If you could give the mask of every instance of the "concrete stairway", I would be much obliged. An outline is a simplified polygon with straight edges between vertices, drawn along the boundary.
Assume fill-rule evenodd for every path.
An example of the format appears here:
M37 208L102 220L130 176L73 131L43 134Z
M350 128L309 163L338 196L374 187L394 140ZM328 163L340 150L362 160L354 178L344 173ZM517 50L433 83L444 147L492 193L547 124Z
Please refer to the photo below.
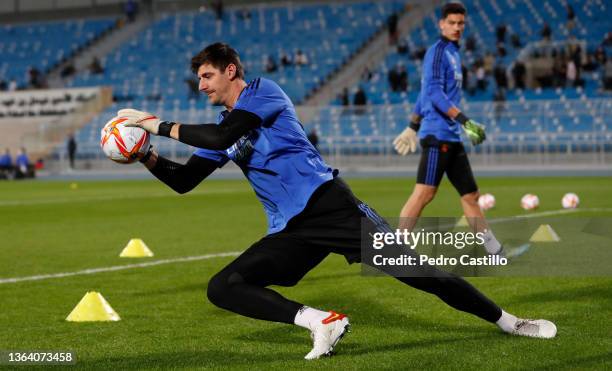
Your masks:
M319 106L328 104L331 101L345 88L350 88L359 82L363 71L367 67L374 69L384 60L390 49L396 47L389 45L386 25L379 32L361 51L321 88L304 102L304 106ZM430 0L426 1L410 2L410 8L401 14L398 21L398 30L400 37L405 36L421 23L422 18L434 11L436 7L442 4L443 0ZM309 118L303 116L302 120L307 121ZM313 112L313 110L305 110L305 112Z
M124 23L119 27L109 33L73 57L54 69L47 77L50 88L59 88L65 86L74 76L74 75L64 79L61 78L60 73L66 65L73 64L77 71L77 73L86 70L94 57L102 58L111 52L117 47L128 40L147 27L154 21L154 16L149 13L142 13L131 23Z

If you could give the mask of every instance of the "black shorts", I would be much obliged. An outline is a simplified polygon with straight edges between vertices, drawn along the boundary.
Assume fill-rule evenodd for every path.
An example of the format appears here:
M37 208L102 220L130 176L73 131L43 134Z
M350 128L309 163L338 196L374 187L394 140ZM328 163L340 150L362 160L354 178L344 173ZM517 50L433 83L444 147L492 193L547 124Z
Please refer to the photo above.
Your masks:
M266 236L254 244L228 266L245 278L263 285L273 284L283 286L293 286L309 271L317 265L331 253L343 255L349 263L361 262L361 232L362 220L371 221L372 227L386 223L375 211L357 199L343 180L336 178L319 187L311 197L305 209L290 221L285 229L280 232Z
M461 196L474 192L478 190L464 146L461 142L454 142L440 141L432 136L428 136L421 140L422 153L417 174L417 183L438 187L445 172L449 180Z

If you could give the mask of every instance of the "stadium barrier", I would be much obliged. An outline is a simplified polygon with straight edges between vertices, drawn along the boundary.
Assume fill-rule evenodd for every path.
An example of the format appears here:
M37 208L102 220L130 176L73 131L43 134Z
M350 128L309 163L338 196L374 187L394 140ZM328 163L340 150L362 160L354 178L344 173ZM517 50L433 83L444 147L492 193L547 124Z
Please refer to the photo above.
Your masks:
M487 139L482 145L475 147L465 140L465 146L474 164L485 166L509 165L524 166L567 165L603 165L611 163L612 155L612 121L605 115L612 110L612 99L601 99L555 101L545 100L516 101L500 104L492 102L463 103L462 107L470 117L486 125ZM393 139L405 128L412 106L406 105L389 105L356 107L328 106L319 107L305 106L297 107L298 116L312 118L303 125L308 134L314 129L319 139L318 148L328 161L335 166L387 168L417 164L419 156L398 157L392 146ZM105 159L99 147L99 129L115 114L115 107L100 116L88 127L90 140L79 143L78 159L88 162L85 168L114 168L114 164ZM172 110L164 112L156 112L161 118L186 123L215 122L217 111L208 107L203 110ZM175 159L186 159L193 151L192 147L164 138L152 137L152 143L163 156ZM56 150L55 160L65 157L65 145Z
M79 88L74 89L40 90L22 91L0 94L0 125L4 127L10 127L12 135L5 135L0 138L0 147L7 147L12 148L25 147L32 158L44 157L50 154L56 146L64 141L68 133L77 131L110 104L112 97L111 91L107 88Z

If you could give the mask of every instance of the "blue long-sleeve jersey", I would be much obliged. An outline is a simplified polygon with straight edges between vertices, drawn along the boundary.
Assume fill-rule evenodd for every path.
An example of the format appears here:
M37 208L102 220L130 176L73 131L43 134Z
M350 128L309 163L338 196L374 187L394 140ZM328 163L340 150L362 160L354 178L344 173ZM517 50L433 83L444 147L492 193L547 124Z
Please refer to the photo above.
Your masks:
M420 97L418 101L420 113L423 118L419 132L419 137L423 138L429 135L433 135L439 140L455 142L461 141L460 134L460 125L445 114L452 107L457 107L461 99L462 75L461 63L458 44L442 37L428 49L424 58Z
M196 149L195 155L214 161L221 167L231 160L241 168L264 207L268 220L268 234L275 233L284 229L291 218L303 211L313 193L324 183L333 179L334 170L325 163L320 154L309 141L298 118L293 104L290 99L274 81L263 78L256 78L242 91L234 108L250 112L262 119L261 127L251 130L226 150ZM218 123L222 121L229 112L225 110L219 114Z

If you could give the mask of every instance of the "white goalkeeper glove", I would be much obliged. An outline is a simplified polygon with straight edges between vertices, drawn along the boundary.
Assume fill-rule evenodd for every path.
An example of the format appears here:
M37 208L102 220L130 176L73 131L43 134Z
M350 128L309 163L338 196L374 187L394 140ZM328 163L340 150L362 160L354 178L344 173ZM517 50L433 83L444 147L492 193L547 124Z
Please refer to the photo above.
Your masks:
M402 133L397 136L393 142L394 148L400 155L405 156L406 154L415 152L417 147L417 132L413 129L411 125L405 129Z
M154 135L158 135L159 131L159 127L161 120L156 116L150 113L129 108L127 109L122 109L117 112L118 116L129 118L130 122L126 123L125 126L132 127L139 127Z

